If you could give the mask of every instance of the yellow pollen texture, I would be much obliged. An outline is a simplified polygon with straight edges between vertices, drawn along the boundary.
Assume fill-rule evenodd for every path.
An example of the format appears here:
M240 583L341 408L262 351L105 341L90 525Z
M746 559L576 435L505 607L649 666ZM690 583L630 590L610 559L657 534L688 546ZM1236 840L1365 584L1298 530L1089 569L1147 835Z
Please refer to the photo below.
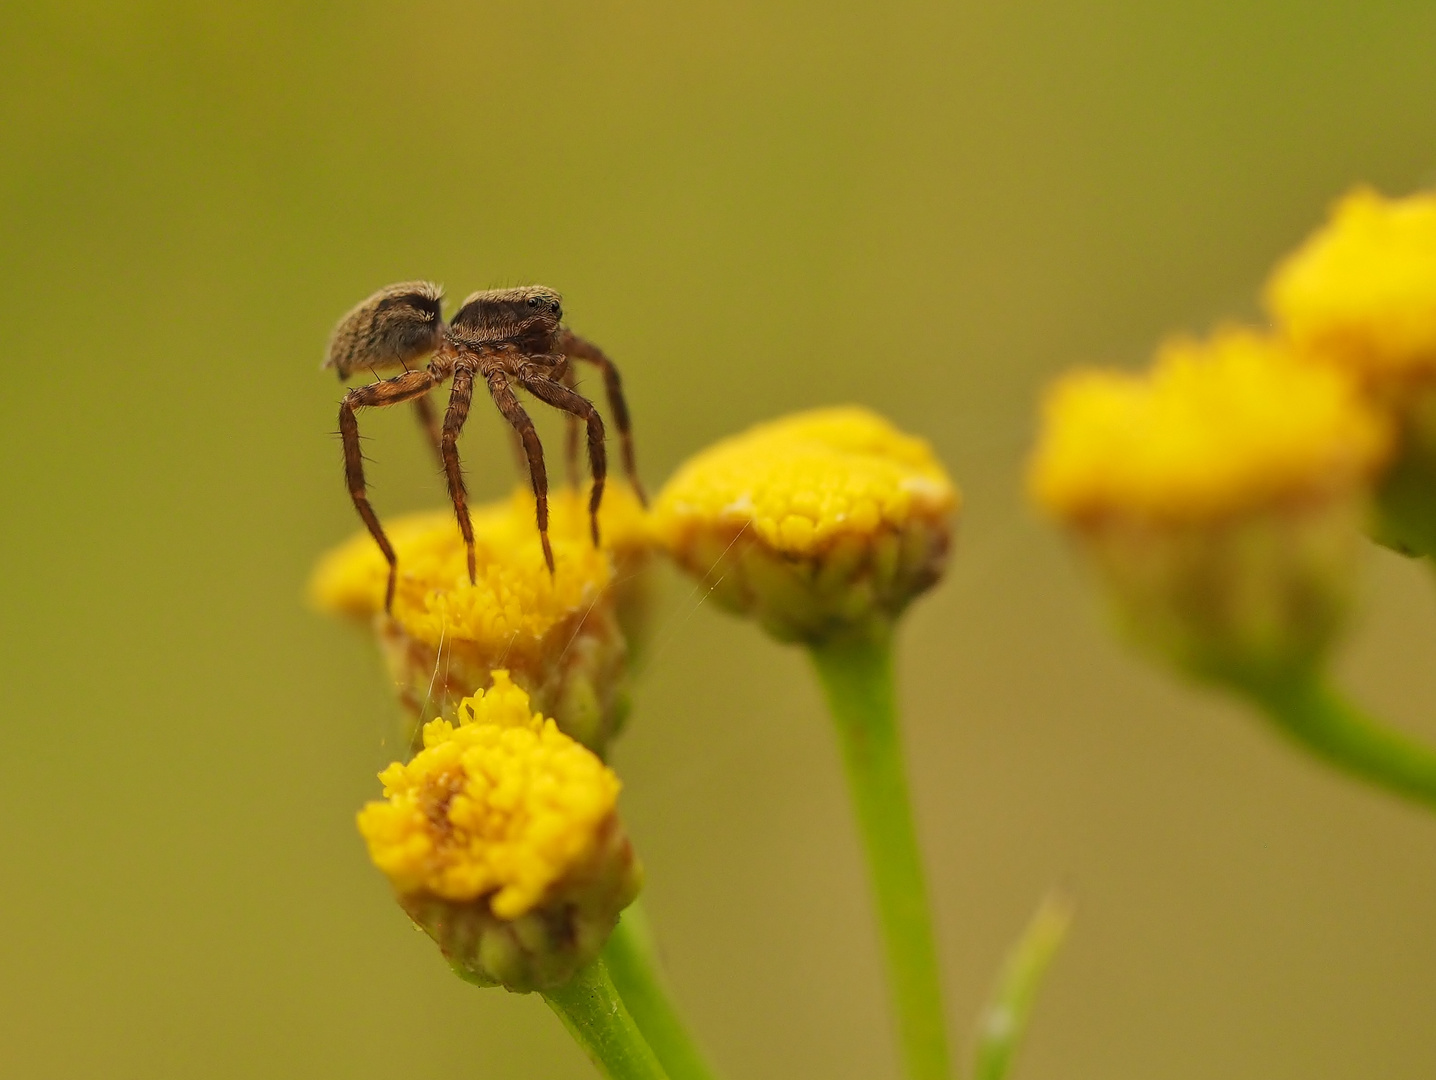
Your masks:
M958 493L926 441L902 434L881 417L860 407L837 407L801 413L755 427L742 434L720 442L688 461L666 486L655 508L655 526L666 543L679 545L692 531L748 526L764 543L785 554L804 556L817 554L843 535L873 536L885 526L900 527L914 517L940 518L957 509Z
M647 517L627 488L615 484L605 492L600 517L604 548L595 550L590 539L585 495L565 488L550 495L550 535L556 570L551 576L545 564L535 523L532 497L525 492L471 511L476 555L476 583L469 582L464 544L451 510L434 511L386 519L383 526L399 558L399 572L392 615L412 638L436 647L443 637L464 639L500 651L538 641L557 624L589 606L614 577L609 552L649 544ZM360 532L322 558L310 579L310 601L322 611L367 618L382 610L388 565L368 532Z
M1347 379L1335 369L1303 363L1279 343L1250 331L1227 329L1205 342L1173 341L1160 350L1152 370L1139 375L1110 370L1080 370L1057 380L1044 401L1042 428L1028 477L1035 500L1056 518L1079 521L1113 515L1173 521L1214 519L1286 501L1347 490L1365 480L1383 461L1392 441L1388 424L1359 400Z
M1266 299L1273 316L1298 346L1343 363L1368 379L1412 375L1436 376L1436 193L1424 193L1400 199L1387 199L1365 187L1348 194L1334 208L1329 223L1277 267L1267 287Z
M590 853L601 828L614 811L621 783L595 755L558 730L553 722L529 711L528 696L511 682L506 671L494 671L494 686L464 701L457 727L443 720L431 721L424 729L424 748L410 763L393 763L380 775L386 799L369 803L357 817L373 861L402 895L425 891L456 903L488 898L494 916L515 919L539 905L551 887Z

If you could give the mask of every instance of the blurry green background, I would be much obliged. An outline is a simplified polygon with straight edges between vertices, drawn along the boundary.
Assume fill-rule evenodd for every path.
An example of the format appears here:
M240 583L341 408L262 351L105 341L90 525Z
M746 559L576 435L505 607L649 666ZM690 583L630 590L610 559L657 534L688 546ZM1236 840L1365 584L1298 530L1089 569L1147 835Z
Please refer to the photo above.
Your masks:
M654 487L693 450L752 421L816 403L861 400L933 440L969 498L951 576L908 620L901 658L909 757L936 902L953 1032L963 1041L1004 949L1050 883L1066 883L1081 906L1018 1068L1024 1078L1430 1077L1436 1070L1436 821L1290 753L1236 705L1177 685L1112 642L1079 569L1020 497L1036 392L1075 361L1142 362L1162 334L1253 313L1262 276L1355 180L1400 193L1436 179L1436 7L1365 3L409 4L10 4L0 16L0 317L7 370L0 390L3 780L0 797L0 1075L7 1077L591 1077L539 999L476 991L456 981L397 910L351 824L389 754L391 707L368 640L303 609L302 583L317 553L356 529L332 435L338 387L318 366L333 321L379 285L420 275L447 283L452 301L474 288L538 281L562 289L571 323L619 359L635 411L642 471ZM734 1079L895 1076L875 934L830 733L801 656L695 601L675 577L618 766L676 990L718 1062ZM1364 606L1341 666L1361 700L1436 740L1436 590L1420 569L1372 551ZM410 414L364 416L380 514L441 504L441 489ZM475 490L496 497L514 481L497 416L476 409L464 447Z

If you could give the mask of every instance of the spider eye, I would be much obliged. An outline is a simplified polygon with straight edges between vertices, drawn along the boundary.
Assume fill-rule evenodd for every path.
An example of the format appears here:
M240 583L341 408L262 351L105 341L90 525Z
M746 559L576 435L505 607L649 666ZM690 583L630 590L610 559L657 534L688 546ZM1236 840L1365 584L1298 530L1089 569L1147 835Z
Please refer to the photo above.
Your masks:
M560 319L562 318L562 311L560 303L555 301L551 304L553 312L555 318Z
M537 307L539 302L537 298L531 296L526 300L527 306L532 308Z

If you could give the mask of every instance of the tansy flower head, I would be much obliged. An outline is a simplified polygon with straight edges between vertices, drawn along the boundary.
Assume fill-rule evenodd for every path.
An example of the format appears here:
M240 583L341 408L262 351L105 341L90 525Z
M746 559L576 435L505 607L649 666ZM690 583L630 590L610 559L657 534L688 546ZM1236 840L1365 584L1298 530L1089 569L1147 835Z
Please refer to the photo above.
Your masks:
M1400 449L1377 491L1378 516L1374 533L1381 542L1409 553L1436 555L1436 192L1389 200L1363 187L1336 204L1330 222L1276 268L1267 288L1267 302L1277 322L1304 355L1339 367L1362 381L1374 399L1397 420L1400 432Z
M492 673L492 687L460 703L457 724L440 718L424 725L422 750L408 764L396 762L382 773L385 801L368 803L357 819L375 865L388 876L407 912L436 939L451 963L470 979L526 991L560 984L597 953L623 907L635 897L641 877L615 810L620 781L598 758L531 709L528 696L501 670Z
M713 596L735 611L754 614L775 637L815 641L893 619L912 598L938 580L944 564L959 495L926 442L900 433L880 417L856 406L806 412L761 425L714 445L685 464L661 493L653 514L657 533L679 563L710 586Z
M1436 193L1424 193L1401 199L1386 199L1370 188L1359 188L1335 204L1329 223L1278 266L1266 288L1266 301L1275 318L1298 347L1333 360L1373 383L1413 379L1436 379Z
M1345 610L1367 482L1384 461L1392 440L1388 425L1336 370L1303 364L1282 344L1247 331L1225 329L1205 342L1181 341L1166 346L1149 374L1081 371L1060 380L1046 398L1042 429L1029 474L1031 492L1044 510L1070 527L1106 580L1122 619L1138 639L1200 676L1258 679L1317 661L1333 637Z
M1175 340L1160 350L1152 371L1138 375L1108 370L1077 371L1058 380L1044 402L1042 431L1029 473L1032 493L1043 508L1060 520L1080 522L1111 515L1162 522L1212 521L1285 502L1309 501L1362 484L1382 463L1391 443L1388 424L1358 399L1349 381L1338 372L1306 366L1279 342L1248 331L1231 329L1218 332L1209 341Z
M435 511L395 519L386 526L399 559L399 573L391 617L383 614L387 564L367 533L360 533L322 558L311 579L310 596L319 609L373 622L413 731L426 714L452 717L457 701L483 685L491 668L504 665L566 732L600 750L622 721L627 702L624 681L626 644L619 618L641 606L624 602L639 582L651 547L646 517L630 492L618 487L603 502L604 549L591 546L584 503L572 489L553 493L550 526L556 569L549 574L533 525L533 502L525 492L472 512L478 572L476 583L469 583L464 545L450 511Z

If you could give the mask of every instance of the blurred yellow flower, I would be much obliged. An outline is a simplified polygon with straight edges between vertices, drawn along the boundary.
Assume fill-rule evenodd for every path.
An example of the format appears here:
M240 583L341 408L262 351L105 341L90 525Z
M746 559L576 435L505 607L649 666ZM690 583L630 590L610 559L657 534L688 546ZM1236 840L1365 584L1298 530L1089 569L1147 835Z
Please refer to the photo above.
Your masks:
M1134 639L1196 675L1232 680L1266 680L1319 662L1344 619L1354 572L1354 557L1372 475L1385 463L1392 441L1390 426L1338 370L1304 363L1278 342L1244 330L1223 330L1205 342L1183 341L1164 346L1149 373L1078 372L1060 379L1045 400L1042 428L1029 472L1030 490L1042 509L1068 526L1102 576L1120 618Z
M554 722L531 710L528 696L501 670L492 672L492 687L460 703L458 724L437 718L423 727L424 749L408 763L395 762L381 774L385 800L368 803L357 819L375 865L390 879L405 908L469 976L523 990L550 985L594 956L622 910L638 892L639 872L616 812L619 779L591 752L558 730Z
M926 442L900 433L879 416L856 406L806 412L761 425L703 451L684 465L666 486L655 505L654 525L663 543L683 567L707 583L718 600L734 610L755 615L776 637L814 641L874 619L889 620L940 577L960 496Z
M393 519L385 525L400 561L392 615L383 612L387 565L367 533L359 533L321 558L310 581L310 601L321 610L373 623L413 732L426 716L450 716L459 700L482 686L492 668L504 666L565 731L599 751L620 724L626 709L624 616L638 620L645 567L653 547L645 514L630 491L618 486L604 500L601 516L604 548L591 546L585 500L571 488L555 492L551 499L550 535L555 555L555 573L548 572L534 526L532 497L523 492L472 511L478 574L475 584L468 581L464 546L450 511L435 511Z
M1430 192L1389 200L1364 187L1349 194L1334 207L1330 222L1277 267L1268 284L1266 301L1278 325L1305 356L1343 370L1361 381L1373 399L1396 419L1400 448L1377 490L1377 516L1372 530L1379 541L1406 553L1436 556L1436 193Z
M1305 365L1279 342L1247 330L1225 329L1206 341L1176 340L1161 348L1152 371L1136 374L1107 370L1082 370L1061 377L1046 395L1040 437L1029 471L1030 490L1038 503L1059 520L1078 521L1113 515L1172 522L1211 520L1289 501L1312 499L1363 484L1384 461L1392 440L1388 423L1360 400L1347 379L1335 371Z
M1357 188L1334 205L1330 221L1276 268L1267 286L1266 299L1273 316L1300 349L1331 359L1374 384L1411 378L1436 379L1436 193L1429 192L1398 199L1387 199L1370 188Z

